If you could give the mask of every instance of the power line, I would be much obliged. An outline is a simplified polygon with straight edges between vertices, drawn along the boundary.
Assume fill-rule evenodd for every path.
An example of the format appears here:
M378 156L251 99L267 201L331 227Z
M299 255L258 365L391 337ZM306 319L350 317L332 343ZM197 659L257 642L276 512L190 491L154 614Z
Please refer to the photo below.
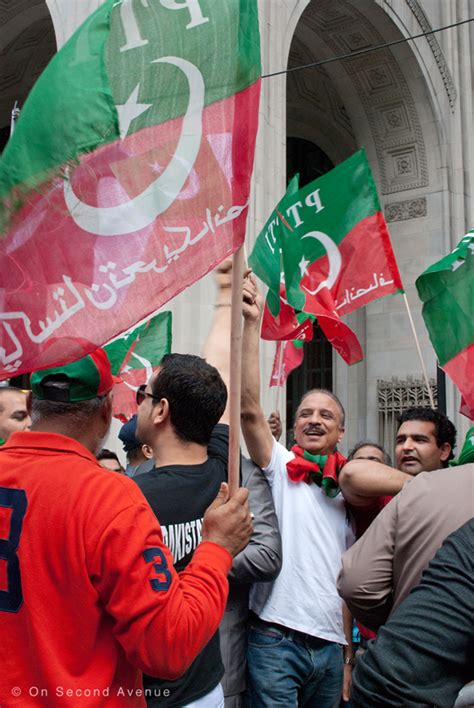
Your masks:
M262 75L262 79L289 73L305 69L311 68L346 59L357 57L389 47L432 34L463 25L470 22L474 21L474 17L465 20L415 35L364 49L312 63L280 71Z

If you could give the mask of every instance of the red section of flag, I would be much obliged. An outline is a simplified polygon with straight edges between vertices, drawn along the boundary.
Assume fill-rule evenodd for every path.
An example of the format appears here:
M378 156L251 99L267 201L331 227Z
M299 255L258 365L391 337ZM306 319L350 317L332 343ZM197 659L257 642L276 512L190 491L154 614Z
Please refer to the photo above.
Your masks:
M471 420L474 420L474 342L445 364L442 368L454 383L461 393L462 397L460 412Z
M275 341L282 340L298 340L307 341L312 339L313 335L313 323L312 319L308 317L301 323L299 323L294 310L284 299L284 293L280 295L280 308L277 317L273 316L268 306L268 301L265 302L261 331L261 338L265 340Z
M0 378L61 364L76 359L93 350L151 313L208 272L238 248L244 240L250 179L253 161L259 88L258 82L234 96L205 108L202 114L202 137L198 154L188 180L173 203L147 225L136 230L136 222L122 218L119 207L136 198L153 177L162 174L180 137L182 118L140 131L82 158L71 174L71 185L76 206L69 212L65 197L69 182L59 179L43 187L16 215L13 227L0 244L0 259L2 263L2 296L0 321ZM83 205L93 212L98 207L111 210L97 220L99 230L104 227L113 211L120 234L99 234L80 226Z
M362 219L344 238L338 245L340 260L340 267L336 279L329 289L334 301L334 309L340 317L380 297L404 290L383 215L380 211L373 215ZM315 313L323 288L322 284L330 275L330 263L327 255L308 265L306 273L301 280L301 287L306 296L305 311Z
M295 346L294 342L290 341L278 341L277 343L274 362L269 386L283 386L286 382L289 375L293 370L302 364L304 356L303 346Z

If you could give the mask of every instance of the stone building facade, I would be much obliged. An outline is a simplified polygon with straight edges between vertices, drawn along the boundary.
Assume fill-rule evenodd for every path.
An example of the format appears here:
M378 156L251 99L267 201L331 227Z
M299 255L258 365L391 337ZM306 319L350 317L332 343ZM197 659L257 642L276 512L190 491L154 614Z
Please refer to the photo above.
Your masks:
M290 170L306 171L309 180L346 158L359 147L365 147L372 168L430 379L437 383L436 359L424 326L414 284L417 276L428 266L451 250L473 224L473 74L474 22L409 41L400 40L474 17L474 0L259 0L263 75L323 61L318 67L263 78L259 126L247 240L248 250L285 189ZM348 322L358 335L365 353L364 361L349 368L319 342L307 354L302 370L289 382L288 411L285 392L279 393L279 405L289 423L299 390L304 386L328 382L347 408L347 446L362 438L383 439L390 447L396 411L414 403L427 401L420 365L402 296L380 299L348 317ZM24 98L35 76L56 46L61 46L86 15L98 6L100 0L16 0L2 25L2 41L7 67L0 70L0 127L6 136L9 112L15 100ZM180 295L171 305L174 316L174 350L188 352L200 351L212 312L213 284L210 276ZM276 402L276 389L267 389L275 346L266 343L261 356L264 407L270 412ZM458 414L459 398L453 384L440 381L440 404L445 387L446 409L462 436L469 422ZM363 49L368 51L360 56L346 56ZM386 42L393 46L373 50ZM30 59L33 44L36 59Z

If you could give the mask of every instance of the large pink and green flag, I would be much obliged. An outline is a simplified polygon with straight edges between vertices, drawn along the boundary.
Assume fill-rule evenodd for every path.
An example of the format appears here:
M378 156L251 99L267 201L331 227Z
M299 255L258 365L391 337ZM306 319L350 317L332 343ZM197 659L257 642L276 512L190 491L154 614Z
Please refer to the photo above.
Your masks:
M172 341L172 314L169 310L156 315L146 322L121 335L104 347L111 364L112 373L121 380L115 384L113 391L113 415L125 422L137 412L136 393L139 386L147 383L152 374L156 371L163 357L171 351Z
M423 304L422 314L441 367L456 385L462 396L461 413L474 420L474 230L470 230L463 238L455 249L420 275L416 282L418 294Z
M0 162L0 261L3 281L0 286L0 378L76 359L134 325L212 269L243 243L257 124L260 72L257 0L216 0L145 2L106 0L54 57L31 92Z

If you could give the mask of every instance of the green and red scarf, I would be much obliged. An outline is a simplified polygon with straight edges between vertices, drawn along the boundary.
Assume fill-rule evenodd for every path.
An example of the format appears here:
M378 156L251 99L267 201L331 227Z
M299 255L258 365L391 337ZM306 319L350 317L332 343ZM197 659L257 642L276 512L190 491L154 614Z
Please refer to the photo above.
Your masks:
M329 455L313 455L296 444L290 449L296 457L287 463L287 470L289 479L295 483L304 482L308 484L314 483L323 490L328 497L333 498L339 494L340 490L338 480L340 472L347 461L345 457L337 451Z

